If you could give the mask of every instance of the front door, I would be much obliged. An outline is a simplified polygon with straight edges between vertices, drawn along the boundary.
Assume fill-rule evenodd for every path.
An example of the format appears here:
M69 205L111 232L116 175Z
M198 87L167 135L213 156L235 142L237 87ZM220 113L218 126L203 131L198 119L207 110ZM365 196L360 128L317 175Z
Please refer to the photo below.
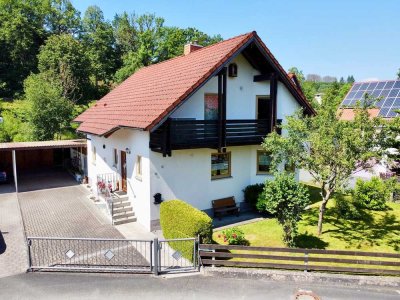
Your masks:
M121 151L121 172L122 186L122 190L125 192L127 192L127 174L126 157L126 153L125 151Z

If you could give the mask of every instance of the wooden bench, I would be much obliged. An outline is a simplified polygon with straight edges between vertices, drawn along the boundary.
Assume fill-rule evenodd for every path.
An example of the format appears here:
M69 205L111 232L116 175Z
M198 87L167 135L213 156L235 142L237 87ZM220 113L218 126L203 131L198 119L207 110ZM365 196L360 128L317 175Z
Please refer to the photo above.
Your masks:
M214 217L219 217L220 220L223 214L236 214L236 216L239 216L240 209L237 205L235 201L235 200L234 196L220 199L212 200L212 205L213 209Z

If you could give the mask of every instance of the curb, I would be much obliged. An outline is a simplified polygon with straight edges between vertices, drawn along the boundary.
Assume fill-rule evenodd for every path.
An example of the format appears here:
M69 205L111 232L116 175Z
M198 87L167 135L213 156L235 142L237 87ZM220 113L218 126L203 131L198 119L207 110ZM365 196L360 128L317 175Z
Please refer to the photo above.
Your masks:
M335 284L343 286L352 286L356 285L363 286L388 287L400 287L400 277L371 276L359 275L350 275L338 274L299 272L292 271L274 270L249 269L241 268L211 267L202 267L202 273L206 276L210 276L227 278L260 280L283 281L289 281L305 283L322 283Z

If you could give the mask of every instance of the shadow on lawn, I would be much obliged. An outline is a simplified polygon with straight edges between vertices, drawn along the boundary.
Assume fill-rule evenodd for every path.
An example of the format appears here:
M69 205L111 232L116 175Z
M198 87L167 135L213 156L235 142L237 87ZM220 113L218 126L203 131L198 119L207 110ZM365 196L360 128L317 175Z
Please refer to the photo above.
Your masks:
M302 248L313 249L324 249L329 246L329 243L328 243L313 235L311 235L306 232L305 234L301 234L296 237L295 236L295 241L296 247Z
M388 210L381 216L374 219L372 212L365 210L361 210L359 220L349 220L339 217L334 209L327 209L324 219L324 226L331 225L329 229L323 230L323 234L328 234L332 237L345 242L348 246L354 246L359 249L363 248L363 245L368 245L369 247L385 245L392 247L394 251L400 251L400 236L395 233L400 231L400 221L396 219L396 216ZM308 225L317 226L318 220L318 211L310 212L303 217Z

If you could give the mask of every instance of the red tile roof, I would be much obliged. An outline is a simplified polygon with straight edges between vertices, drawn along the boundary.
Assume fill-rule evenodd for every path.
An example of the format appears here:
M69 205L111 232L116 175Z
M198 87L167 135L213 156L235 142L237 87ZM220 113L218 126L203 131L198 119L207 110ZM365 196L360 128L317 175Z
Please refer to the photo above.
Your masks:
M221 42L169 60L140 69L74 120L80 123L78 131L99 135L107 135L122 127L126 127L150 130L172 111L175 107L183 101L221 67L229 58L250 41L257 39L281 72L287 77L287 81L293 86L298 95L303 105L309 106L302 93L298 91L296 86L259 38L255 32L251 32Z
M340 115L340 120L349 121L350 121L354 120L355 116L355 112L354 109L350 108L340 108L338 111L339 117ZM378 108L370 108L372 109L368 109L369 116L371 119L377 117L379 113L380 109Z

